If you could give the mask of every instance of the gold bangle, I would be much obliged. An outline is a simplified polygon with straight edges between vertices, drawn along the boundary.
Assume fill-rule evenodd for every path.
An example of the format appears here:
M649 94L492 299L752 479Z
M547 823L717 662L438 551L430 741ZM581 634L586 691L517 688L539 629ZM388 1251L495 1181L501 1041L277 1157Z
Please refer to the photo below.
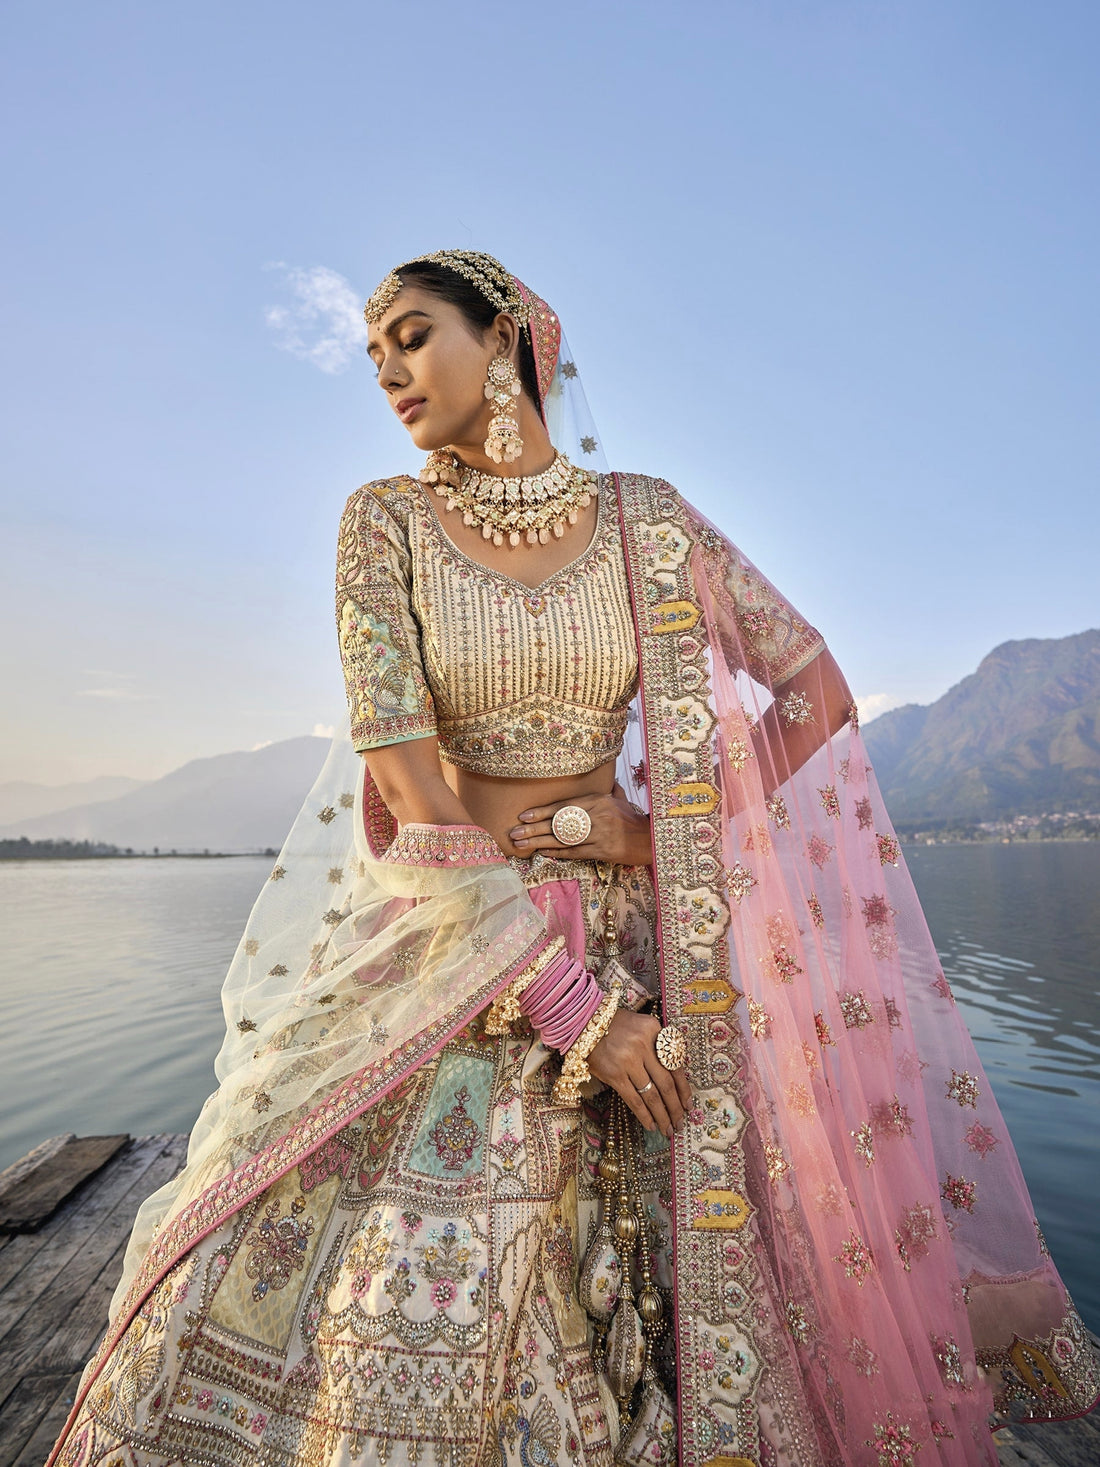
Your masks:
M623 984L617 977L612 982L604 998L581 1034L566 1053L561 1073L554 1086L552 1098L556 1104L580 1104L580 1086L592 1079L587 1060L591 1052L606 1034L619 1008Z
M508 1032L509 1026L521 1017L518 999L522 994L546 968L565 948L565 938L559 936L502 991L489 1007L484 1023L485 1031L490 1036L499 1037Z

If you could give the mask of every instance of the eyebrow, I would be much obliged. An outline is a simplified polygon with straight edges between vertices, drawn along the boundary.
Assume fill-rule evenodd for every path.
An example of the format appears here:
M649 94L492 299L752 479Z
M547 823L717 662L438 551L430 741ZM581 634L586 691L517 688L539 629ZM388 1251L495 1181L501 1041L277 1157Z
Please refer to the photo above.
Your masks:
M416 309L410 309L391 321L384 329L382 334L392 339L398 328L407 320L412 317L419 316L431 320L429 313ZM368 344L368 353L376 348L376 344Z

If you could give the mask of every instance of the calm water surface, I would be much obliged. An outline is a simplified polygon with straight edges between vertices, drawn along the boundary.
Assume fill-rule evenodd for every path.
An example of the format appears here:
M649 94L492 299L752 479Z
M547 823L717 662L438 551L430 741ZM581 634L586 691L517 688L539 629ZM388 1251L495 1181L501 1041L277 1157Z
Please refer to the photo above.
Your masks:
M218 991L248 912L271 866L266 858L0 863L0 1168L51 1134L187 1131L213 1082L212 1062L223 1035ZM1092 1327L1100 1330L1100 1273L1095 1265L1100 1196L1097 1119L1100 1115L1100 843L908 848L906 856L952 985L1012 1132L1046 1237L1081 1310Z

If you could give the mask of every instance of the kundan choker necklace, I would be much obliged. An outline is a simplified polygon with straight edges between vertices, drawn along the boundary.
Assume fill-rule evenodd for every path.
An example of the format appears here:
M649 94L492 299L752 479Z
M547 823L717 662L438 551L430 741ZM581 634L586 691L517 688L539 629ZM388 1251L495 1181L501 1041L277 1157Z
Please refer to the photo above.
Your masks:
M567 524L576 524L580 510L588 506L597 490L596 474L573 465L560 453L543 473L522 477L501 477L481 473L462 464L452 452L433 451L419 477L445 500L447 511L461 510L464 524L480 526L483 537L496 545L547 544L552 536L561 538Z

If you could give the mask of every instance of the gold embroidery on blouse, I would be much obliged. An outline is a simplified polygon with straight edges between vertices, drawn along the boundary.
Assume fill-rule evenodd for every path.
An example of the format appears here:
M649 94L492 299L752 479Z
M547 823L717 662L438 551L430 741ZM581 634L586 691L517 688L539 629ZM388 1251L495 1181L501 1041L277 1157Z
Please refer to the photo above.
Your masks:
M637 654L627 578L612 482L601 478L597 525L587 550L535 589L467 557L446 535L427 496L423 494L410 521L414 611L421 626L425 673L434 701L441 758L459 767L505 777L583 774L616 757L621 750L629 705L637 686Z

